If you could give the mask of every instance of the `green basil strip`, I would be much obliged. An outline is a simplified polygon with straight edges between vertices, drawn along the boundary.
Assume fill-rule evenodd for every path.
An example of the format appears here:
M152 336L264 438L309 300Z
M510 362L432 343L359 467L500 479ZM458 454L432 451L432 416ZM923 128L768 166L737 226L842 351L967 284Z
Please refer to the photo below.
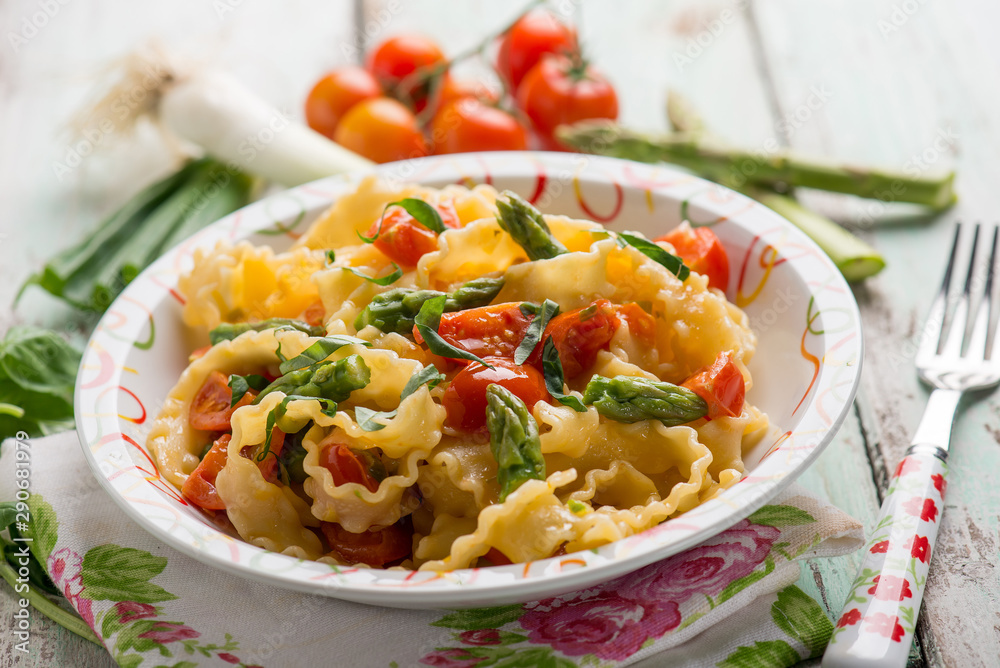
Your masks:
M563 367L553 340L551 336L546 340L543 350L542 359L543 371L547 390L551 396L562 404L569 407L578 412L586 412L586 408L579 398L563 393L564 381L564 374Z
M369 276L357 269L352 267L342 267L340 268L362 278L376 285L383 286L388 286L401 278L404 272L397 264L393 262L394 271L386 276L377 278Z
M431 352L440 356L455 359L464 359L476 362L488 368L495 368L475 355L454 346L443 339L437 331L448 295L440 295L424 302L415 318L415 325Z
M429 230L439 234L446 230L439 212L434 206L422 200L414 198L405 198L398 201L388 203L384 208L379 220L379 225L373 237L367 237L356 231L357 236L365 243L372 243L378 239L381 234L386 211L393 206L400 206L419 223Z
M336 260L336 256L335 251L331 249L325 251L325 260L326 266L332 265Z
M433 364L423 368L409 379L402 391L400 398L400 403L426 383L431 390L445 379L445 375L439 372ZM392 419L398 414L398 409L379 412L360 406L355 408L355 418L359 426L365 431L377 431L387 427L384 423L375 422L374 419Z
M546 299L540 308L535 308L535 314L529 325L523 338L515 352L514 358L515 364L522 365L529 358L541 340L542 336L549 321L559 313L560 307L556 302ZM525 310L522 304L522 312Z
M255 374L251 374L244 376L234 374L230 376L228 384L232 392L231 407L234 407L244 396L250 389L261 391L270 384L270 381L262 375Z
M280 343L278 351L279 359L282 359L279 370L282 375L297 370L308 367L323 361L335 352L344 346L358 344L370 347L371 343L353 336L341 335L331 335L322 338L311 345L296 357L289 359L284 359L280 354Z
M657 244L633 233L623 232L617 235L648 257L660 264L682 281L688 278L690 271L681 258L668 252Z

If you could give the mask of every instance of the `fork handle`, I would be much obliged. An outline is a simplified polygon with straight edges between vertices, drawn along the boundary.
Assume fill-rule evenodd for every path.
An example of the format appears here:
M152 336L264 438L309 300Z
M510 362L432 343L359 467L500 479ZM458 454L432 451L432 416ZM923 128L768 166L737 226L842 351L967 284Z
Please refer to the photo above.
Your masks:
M862 565L824 655L822 665L826 668L854 666L901 667L906 664L914 633L942 511L947 474L947 452L938 446L927 444L911 445L897 468L881 507L878 521L866 546Z

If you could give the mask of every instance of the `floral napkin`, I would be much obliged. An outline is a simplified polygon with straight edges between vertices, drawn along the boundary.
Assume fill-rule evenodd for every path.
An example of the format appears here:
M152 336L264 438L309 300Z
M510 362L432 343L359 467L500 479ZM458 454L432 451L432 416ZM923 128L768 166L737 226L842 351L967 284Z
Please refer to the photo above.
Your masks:
M536 602L470 610L398 610L306 595L241 578L203 564L167 546L132 522L95 482L74 432L30 441L30 525L22 533L51 578L120 666L387 666L443 666L451 668L660 665L784 667L821 654L834 627L818 604L793 584L799 578L799 559L846 554L861 547L863 537L861 523L795 486L730 529L685 552L596 587ZM6 442L0 456L0 500L14 500L18 491L14 441Z

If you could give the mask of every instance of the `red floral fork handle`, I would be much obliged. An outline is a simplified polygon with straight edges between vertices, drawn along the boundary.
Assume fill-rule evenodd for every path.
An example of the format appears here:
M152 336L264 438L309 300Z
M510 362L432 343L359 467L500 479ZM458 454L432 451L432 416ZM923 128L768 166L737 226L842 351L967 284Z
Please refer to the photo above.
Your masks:
M906 457L898 465L878 521L865 548L865 558L832 636L823 661L825 667L856 666L860 663L875 666L900 666L905 664L911 645L942 509L948 465L934 453L927 452L928 446L911 446Z

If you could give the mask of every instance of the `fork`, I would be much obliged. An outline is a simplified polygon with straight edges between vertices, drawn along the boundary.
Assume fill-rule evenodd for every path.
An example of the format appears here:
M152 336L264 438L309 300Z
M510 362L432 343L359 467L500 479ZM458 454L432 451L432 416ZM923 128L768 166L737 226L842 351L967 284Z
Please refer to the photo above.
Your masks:
M962 227L960 223L956 228L948 263L940 290L933 301L918 349L916 365L920 379L933 388L922 418L902 461L897 467L865 549L864 560L823 657L822 665L827 668L847 666L904 666L909 655L943 505L948 470L947 463L952 428L959 401L965 392L995 388L1000 382L1000 359L988 359L993 298L994 274L999 229L994 228L985 281L981 295L974 300L974 271L981 226L975 225L966 281L949 320L949 296Z

